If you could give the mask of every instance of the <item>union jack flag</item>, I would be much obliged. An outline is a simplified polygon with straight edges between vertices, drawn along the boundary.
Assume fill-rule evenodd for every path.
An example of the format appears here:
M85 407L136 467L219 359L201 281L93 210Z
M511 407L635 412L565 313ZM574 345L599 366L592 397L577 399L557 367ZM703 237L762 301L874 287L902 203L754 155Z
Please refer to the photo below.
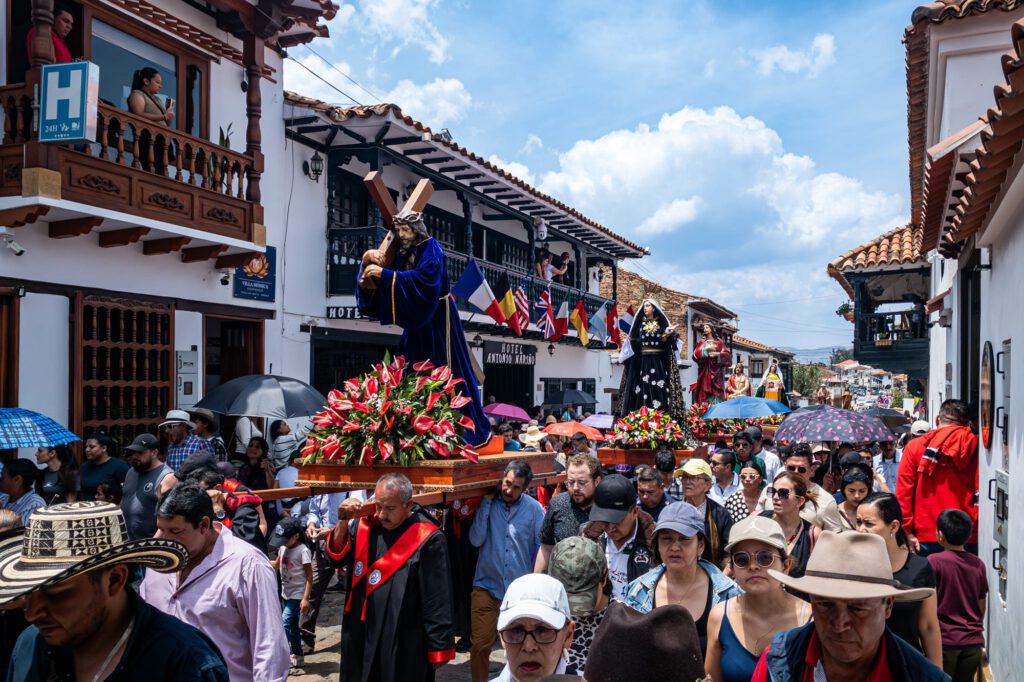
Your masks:
M549 339L555 336L555 331L554 312L552 306L550 294L550 288L541 293L540 299L535 306L539 315L537 323L543 333L544 338Z
M516 306L516 315L519 320L520 328L525 331L528 327L530 322L529 303L525 288L525 278L518 285L514 293L514 298Z

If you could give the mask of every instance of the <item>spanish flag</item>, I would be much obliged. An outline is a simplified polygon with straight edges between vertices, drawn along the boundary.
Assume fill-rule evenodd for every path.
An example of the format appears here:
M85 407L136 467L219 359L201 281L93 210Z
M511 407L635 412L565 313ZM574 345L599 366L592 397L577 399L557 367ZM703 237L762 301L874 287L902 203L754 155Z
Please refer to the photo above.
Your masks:
M505 316L506 322L509 328L513 330L517 336L521 336L522 332L515 299L515 293L510 284L508 277L506 273L502 273L496 283L495 294L498 304Z
M568 319L576 330L581 344L585 347L589 344L588 330L587 332L588 319L583 300L581 298Z

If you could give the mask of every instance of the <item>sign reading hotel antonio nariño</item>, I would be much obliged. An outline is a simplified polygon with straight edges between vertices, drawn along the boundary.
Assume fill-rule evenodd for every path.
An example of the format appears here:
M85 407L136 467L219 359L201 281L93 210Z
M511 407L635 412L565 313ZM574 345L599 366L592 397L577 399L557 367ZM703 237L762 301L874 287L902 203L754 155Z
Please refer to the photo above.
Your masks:
M233 296L237 298L271 302L275 301L276 283L276 248L268 245L264 254L256 254L249 262L235 270Z
M484 345L484 363L504 365L523 365L534 366L536 362L536 347L526 344L486 341Z
M98 104L99 66L90 62L75 62L43 65L42 70L42 81L39 114L39 142L79 142L95 140L96 134Z

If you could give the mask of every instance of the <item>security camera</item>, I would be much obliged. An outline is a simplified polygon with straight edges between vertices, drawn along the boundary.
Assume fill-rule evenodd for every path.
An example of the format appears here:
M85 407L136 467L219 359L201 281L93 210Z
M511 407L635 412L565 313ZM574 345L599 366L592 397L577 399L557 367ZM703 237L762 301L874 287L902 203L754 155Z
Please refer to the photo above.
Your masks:
M231 270L221 270L220 283L223 286L228 286L231 281Z
M8 227L0 227L0 241L2 241L4 246L12 252L16 256L21 256L25 253L25 249L17 242L13 239L13 234Z

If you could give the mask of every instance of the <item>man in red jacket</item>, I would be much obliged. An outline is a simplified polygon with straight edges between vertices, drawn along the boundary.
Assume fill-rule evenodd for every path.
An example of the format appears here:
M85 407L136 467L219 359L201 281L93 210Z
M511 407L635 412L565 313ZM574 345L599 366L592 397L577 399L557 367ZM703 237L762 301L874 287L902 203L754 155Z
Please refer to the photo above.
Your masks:
M968 513L975 526L967 546L967 550L977 554L978 484L978 439L968 426L969 417L967 406L963 401L951 399L942 402L937 419L937 428L911 441L904 449L898 469L896 492L903 514L903 525L910 537L911 548L925 555L942 550L937 542L936 525L939 514L946 509L958 509Z

